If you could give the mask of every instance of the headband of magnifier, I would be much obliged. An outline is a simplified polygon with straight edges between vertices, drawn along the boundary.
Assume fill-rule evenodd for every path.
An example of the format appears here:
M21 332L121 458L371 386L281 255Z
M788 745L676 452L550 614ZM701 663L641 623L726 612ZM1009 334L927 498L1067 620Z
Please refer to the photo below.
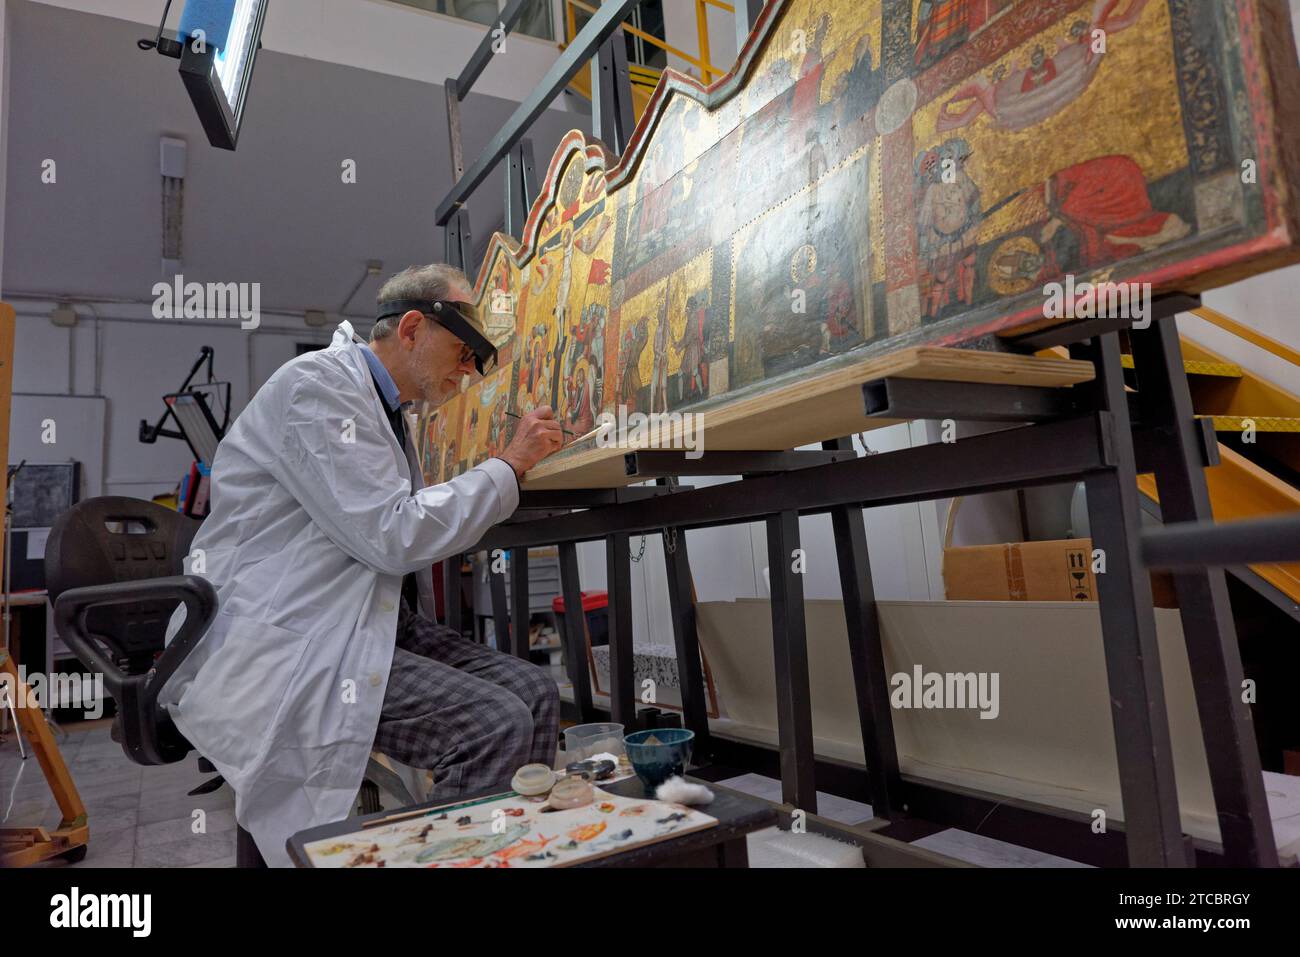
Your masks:
M475 310L472 305L460 301L438 300L399 299L383 301L378 306L377 321L396 316L415 310L442 325L459 338L474 354L476 367L481 375L485 375L494 368L497 360L497 350L490 340L474 325Z

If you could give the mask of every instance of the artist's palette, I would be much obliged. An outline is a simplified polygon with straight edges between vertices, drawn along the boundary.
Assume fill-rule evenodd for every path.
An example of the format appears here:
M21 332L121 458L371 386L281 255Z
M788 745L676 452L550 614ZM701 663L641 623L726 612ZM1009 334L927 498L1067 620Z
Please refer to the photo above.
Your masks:
M614 795L597 788L593 804L564 811L549 811L546 796L528 797L511 792L478 801L448 805L414 816L307 843L304 849L311 865L320 868L371 867L563 867L714 826L716 819L686 806Z

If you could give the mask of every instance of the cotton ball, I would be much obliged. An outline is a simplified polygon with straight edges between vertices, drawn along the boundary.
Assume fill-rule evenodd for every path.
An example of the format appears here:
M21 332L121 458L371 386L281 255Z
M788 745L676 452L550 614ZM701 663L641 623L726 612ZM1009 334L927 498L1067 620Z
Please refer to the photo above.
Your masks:
M687 805L708 804L713 800L714 796L713 792L703 785L689 782L679 776L673 776L660 785L654 793L657 799L670 803Z

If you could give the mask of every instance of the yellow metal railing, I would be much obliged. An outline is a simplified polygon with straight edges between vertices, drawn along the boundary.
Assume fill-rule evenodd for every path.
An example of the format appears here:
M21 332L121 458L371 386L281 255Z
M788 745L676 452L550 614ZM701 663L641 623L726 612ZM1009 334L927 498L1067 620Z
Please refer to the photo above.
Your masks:
M695 4L697 23L698 45L702 74L702 78L706 84L712 82L715 74L720 77L723 72L712 67L709 40L708 22L706 6L712 5L734 14L736 8L720 0L696 0Z
M1294 365L1300 365L1300 353L1285 344L1260 333L1212 309L1203 307L1192 310L1192 314Z
M706 6L712 6L733 13L735 8L722 0L695 0L699 56L693 55L669 44L664 40L638 28L625 23L622 28L624 32L696 66L699 70L704 83L708 84L726 72L713 65L711 59ZM565 0L565 42L561 45L562 49L577 33L577 11L595 15L598 9L580 0ZM658 72L637 64L628 64L632 82L650 86L657 81Z

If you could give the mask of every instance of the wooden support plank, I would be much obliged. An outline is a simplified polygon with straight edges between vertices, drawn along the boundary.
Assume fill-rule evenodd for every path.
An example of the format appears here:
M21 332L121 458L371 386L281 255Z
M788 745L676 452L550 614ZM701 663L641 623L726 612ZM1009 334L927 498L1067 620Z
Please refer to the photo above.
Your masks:
M1065 388L1094 378L1091 363L1052 356L1030 356L938 347L916 347L853 362L759 394L692 411L702 414L702 447L706 450L781 450L895 424L894 420L870 418L864 413L861 388L865 382L888 377ZM619 487L637 479L626 474L622 460L629 447L598 447L592 437L543 461L525 476L524 489L598 488ZM670 437L682 448L680 427ZM961 409L953 409L953 417L960 417Z

